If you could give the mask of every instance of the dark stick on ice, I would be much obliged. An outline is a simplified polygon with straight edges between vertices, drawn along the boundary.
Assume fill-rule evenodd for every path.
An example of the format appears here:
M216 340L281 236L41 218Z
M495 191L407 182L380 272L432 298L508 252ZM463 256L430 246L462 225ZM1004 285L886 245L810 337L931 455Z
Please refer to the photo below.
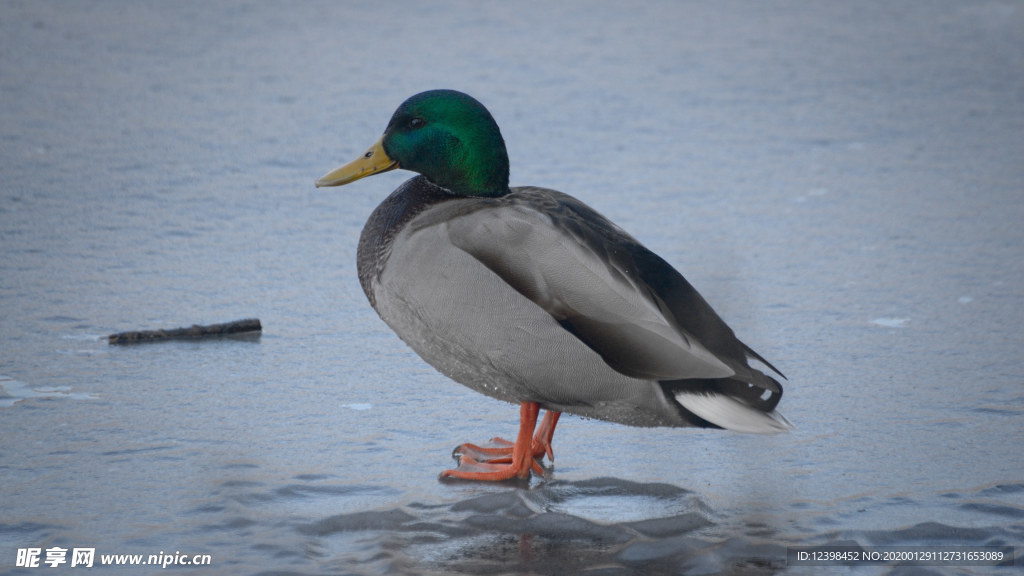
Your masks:
M130 331L109 335L108 340L109 344L133 344L178 339L192 340L226 336L242 336L259 335L262 328L259 319L254 318L225 323L200 326L201 325L165 330Z

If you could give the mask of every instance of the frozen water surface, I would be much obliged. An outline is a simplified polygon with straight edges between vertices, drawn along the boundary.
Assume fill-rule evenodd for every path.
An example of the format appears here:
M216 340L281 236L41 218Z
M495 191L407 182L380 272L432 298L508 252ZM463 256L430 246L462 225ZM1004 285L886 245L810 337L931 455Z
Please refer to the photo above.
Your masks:
M800 545L1013 545L1024 555L1024 79L1024 7L1018 2L564 3L392 3L0 2L0 573L15 571L18 548L93 547L98 554L210 554L212 563L189 574L651 574L813 574L821 569L786 565L786 547ZM455 444L514 433L518 410L453 384L424 365L376 317L359 289L353 260L358 234L371 209L410 174L393 172L340 189L314 190L314 179L375 141L395 107L410 94L440 86L469 91L491 108L508 142L514 183L549 186L582 197L681 269L745 340L789 376L781 410L798 428L787 436L761 437L699 430L635 429L567 416L556 435L556 463L548 478L516 486L437 481ZM266 329L261 339L109 348L103 336L114 332L219 322L258 316ZM881 566L856 573L981 574L1002 568Z

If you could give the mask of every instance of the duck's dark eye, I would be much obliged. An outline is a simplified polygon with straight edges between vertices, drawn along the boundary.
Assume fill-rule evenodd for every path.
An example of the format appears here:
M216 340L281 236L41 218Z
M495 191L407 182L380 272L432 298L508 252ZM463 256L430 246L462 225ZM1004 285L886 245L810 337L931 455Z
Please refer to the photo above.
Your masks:
M418 117L413 117L409 122L409 127L413 129L418 129L425 125L425 120Z

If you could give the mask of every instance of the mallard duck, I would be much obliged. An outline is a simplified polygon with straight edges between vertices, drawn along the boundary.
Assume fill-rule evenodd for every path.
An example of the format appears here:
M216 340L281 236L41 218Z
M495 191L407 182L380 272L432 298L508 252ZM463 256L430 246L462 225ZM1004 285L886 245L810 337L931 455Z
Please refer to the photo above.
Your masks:
M488 396L520 405L520 426L515 442L496 439L487 445L464 444L456 448L457 468L443 471L442 477L497 481L544 473L538 461L553 460L551 441L561 412L634 426L705 427L756 433L781 433L791 426L775 409L783 393L779 381L748 364L752 358L783 379L781 373L744 343L679 272L611 221L573 196L541 187L509 187L509 162L504 141L492 114L473 97L453 90L432 90L410 97L394 112L381 139L357 159L320 177L316 187L345 185L370 175L400 168L420 174L403 183L373 211L361 233L357 254L358 278L371 305L387 325L426 362L451 379Z

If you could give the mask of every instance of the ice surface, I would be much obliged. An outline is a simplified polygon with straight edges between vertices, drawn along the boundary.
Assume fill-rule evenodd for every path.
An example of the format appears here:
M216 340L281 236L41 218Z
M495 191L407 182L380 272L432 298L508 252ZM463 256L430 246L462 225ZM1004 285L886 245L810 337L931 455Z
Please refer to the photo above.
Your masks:
M1023 8L1018 2L524 3L171 3L145 0L131 3L5 2L0 12L0 422L0 572L12 569L18 547L96 547L98 553L210 553L210 574L485 574L816 573L784 564L787 545L1024 544L1024 354L1024 98ZM374 316L359 287L353 260L359 232L371 209L410 174L395 171L336 190L315 190L314 179L377 140L395 106L415 92L438 87L461 89L484 101L500 124L511 156L512 184L550 186L584 199L679 268L746 342L789 376L780 408L797 430L774 438L693 430L637 429L565 417L555 437L556 465L546 479L494 486L436 480L456 444L515 433L517 409L472 393L430 370ZM181 342L113 350L95 335L149 327L213 323L259 316L265 329L260 341ZM982 573L973 569L929 568L930 573Z

